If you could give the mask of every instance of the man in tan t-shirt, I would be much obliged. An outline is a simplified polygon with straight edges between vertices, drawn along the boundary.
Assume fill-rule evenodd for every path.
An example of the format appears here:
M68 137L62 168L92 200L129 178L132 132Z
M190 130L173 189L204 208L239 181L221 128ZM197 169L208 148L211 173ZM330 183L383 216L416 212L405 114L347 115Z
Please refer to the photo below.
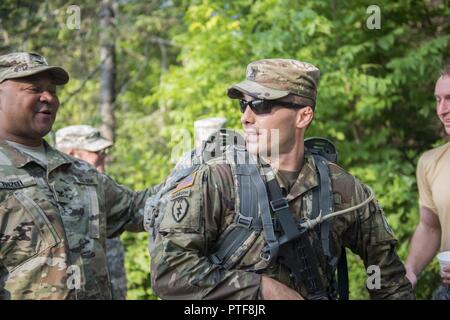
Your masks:
M410 252L406 262L407 277L415 287L418 276L434 257L438 251L450 251L450 195L448 191L450 179L450 141L445 144L424 153L419 160L417 168L417 181L419 192L420 220L410 244ZM450 65L443 70L435 86L436 112L444 127L448 138L450 134ZM450 266L446 266L441 274L442 283L432 298L450 300Z

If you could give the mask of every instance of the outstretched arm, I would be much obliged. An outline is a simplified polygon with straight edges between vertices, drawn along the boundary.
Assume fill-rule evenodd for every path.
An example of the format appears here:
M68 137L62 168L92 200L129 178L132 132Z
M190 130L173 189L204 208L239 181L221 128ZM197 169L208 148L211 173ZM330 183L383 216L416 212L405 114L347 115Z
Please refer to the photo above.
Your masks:
M420 209L420 220L410 244L410 251L405 266L408 275L406 275L414 287L420 274L433 258L439 248L441 240L441 227L438 216L430 209L422 206Z

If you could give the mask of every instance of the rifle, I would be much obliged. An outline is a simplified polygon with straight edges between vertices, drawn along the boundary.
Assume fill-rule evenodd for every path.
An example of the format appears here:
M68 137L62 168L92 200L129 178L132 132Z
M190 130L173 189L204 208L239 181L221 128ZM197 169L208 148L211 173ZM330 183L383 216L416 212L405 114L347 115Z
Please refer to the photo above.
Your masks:
M308 298L312 300L328 300L329 298L328 292L321 276L321 264L318 258L317 252L315 252L306 228L300 229L297 237L281 245L279 250L278 259L279 263L288 269L295 290L299 292L301 287L308 292Z

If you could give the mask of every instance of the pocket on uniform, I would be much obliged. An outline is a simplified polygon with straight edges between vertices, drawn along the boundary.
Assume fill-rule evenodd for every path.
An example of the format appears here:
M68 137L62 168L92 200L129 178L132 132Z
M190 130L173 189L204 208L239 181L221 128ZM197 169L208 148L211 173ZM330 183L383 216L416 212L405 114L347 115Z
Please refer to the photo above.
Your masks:
M18 189L9 194L2 203L0 207L0 219L3 223L0 230L0 258L7 269L11 272L31 258L48 249L58 244L60 239L55 229L39 205L22 190Z
M89 221L89 236L94 239L99 239L101 232L100 211L97 191L98 187L98 182L96 177L77 177L75 182L84 189L87 203L88 203Z

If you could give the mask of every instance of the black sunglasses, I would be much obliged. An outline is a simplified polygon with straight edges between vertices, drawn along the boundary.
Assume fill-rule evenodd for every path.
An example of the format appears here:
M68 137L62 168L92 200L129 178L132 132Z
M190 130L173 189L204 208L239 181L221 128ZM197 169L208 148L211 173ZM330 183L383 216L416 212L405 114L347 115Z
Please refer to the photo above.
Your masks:
M240 109L242 113L244 113L248 105L254 113L258 115L263 114L270 113L275 106L281 106L298 109L301 108L306 107L304 106L292 103L280 101L274 100L276 101L270 100L256 100L248 101L241 99L240 102Z

